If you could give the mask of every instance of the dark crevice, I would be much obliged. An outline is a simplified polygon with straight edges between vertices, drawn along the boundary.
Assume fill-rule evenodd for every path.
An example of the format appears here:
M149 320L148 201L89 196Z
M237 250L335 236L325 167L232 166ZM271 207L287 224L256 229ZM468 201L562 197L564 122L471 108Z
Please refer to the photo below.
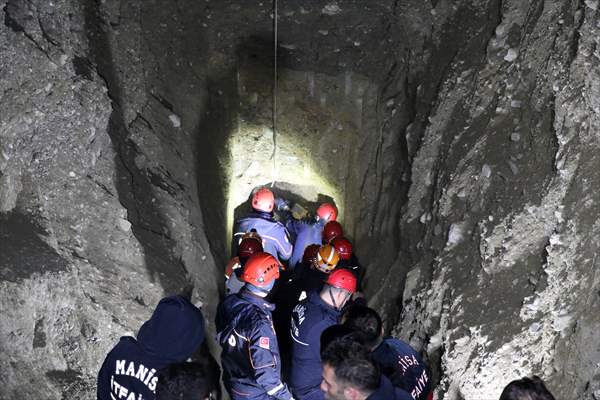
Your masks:
M579 47L580 38L581 38L580 30L585 20L585 5L584 0L578 0L577 3L576 9L573 13L573 26L572 30L573 34L569 48L569 54L568 63L571 64L575 59L578 53Z
M112 197L114 197L115 196L113 192L105 185L103 183L99 182L90 175L89 174L85 176L92 181L92 182L98 186L106 193Z
M72 61L74 70L77 75L82 77L90 81L93 81L93 77L94 67L88 58L80 56L75 56Z
M559 172L556 163L557 159L560 149L560 145L558 136L556 130L556 98L554 94L552 94L549 102L548 111L550 114L550 118L549 127L552 133L551 137L552 155L549 159L551 164L551 168L553 175L557 176Z
M155 99L165 108L169 111L172 112L174 112L174 108L172 104L163 97L158 94L151 92L150 95Z
M536 0L528 9L527 14L525 18L524 28L521 35L522 37L521 42L525 36L531 34L534 30L539 20L543 13L544 9L544 0Z
M24 10L25 4L17 1L8 1L3 9L4 13L4 23L8 28L17 33L21 33L41 52L52 62L54 62L50 56L49 51L31 34L19 20L19 18L31 19L26 10ZM40 24L40 28L43 36L49 43L54 44L54 40L46 36Z
M60 48L61 46L60 42L59 42L50 36L50 35L45 28L40 18L38 17L37 21L40 28L40 32L41 32L44 39L49 43Z
M5 4L4 10L4 25L9 28L16 33L24 32L25 30L23 26L17 22L17 20L13 18L11 14L16 6L15 6L14 2L9 2Z
M0 281L16 282L30 278L33 274L55 273L69 269L69 263L53 248L47 244L45 240L49 235L36 221L34 216L14 211L4 214L0 213Z

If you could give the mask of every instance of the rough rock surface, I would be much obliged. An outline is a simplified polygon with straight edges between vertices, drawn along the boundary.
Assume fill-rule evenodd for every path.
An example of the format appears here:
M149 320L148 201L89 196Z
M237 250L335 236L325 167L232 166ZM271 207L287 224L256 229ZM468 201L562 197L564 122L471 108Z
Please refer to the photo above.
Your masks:
M277 188L312 201L330 195L342 206L344 226L367 270L366 290L372 304L384 314L387 328L425 349L439 379L438 399L495 399L508 381L533 372L545 378L558 398L600 398L599 279L597 275L597 154L600 111L599 1L437 0L300 0L279 2L279 104L277 136L270 131L272 102L272 2L178 0L166 6L162 1L0 0L0 219L0 305L1 398L93 398L96 372L105 354L121 334L134 333L163 294L185 291L203 303L208 322L212 323L226 251L228 222L253 187L277 179ZM273 144L277 142L277 175L271 172Z
M144 84L151 86L155 76L139 72L135 80L123 76L142 65L139 49L128 43L113 59L106 53L109 42L119 40L118 21L108 29L110 11L90 2L2 1L0 40L0 153L0 236L1 360L0 397L7 399L34 398L94 398L96 374L105 355L121 335L134 333L164 294L193 291L196 302L204 302L209 322L218 296L215 265L207 241L198 204L193 152L185 151L194 144L189 134L169 123L170 110L159 87L145 92ZM112 62L128 66L116 71ZM118 79L125 79L129 85L120 85Z
M599 180L597 152L600 117L598 87L600 56L597 49L600 23L596 3L505 1L498 5L497 23L489 33L484 51L477 63L468 63L469 55L458 53L449 65L411 169L412 184L402 221L403 232L413 232L419 261L412 264L405 288L403 317L395 332L425 346L433 362L439 359L440 399L496 399L507 381L535 373L545 379L558 399L599 398L600 341L596 333L600 328L600 298L597 260L598 244L598 206L593 189Z

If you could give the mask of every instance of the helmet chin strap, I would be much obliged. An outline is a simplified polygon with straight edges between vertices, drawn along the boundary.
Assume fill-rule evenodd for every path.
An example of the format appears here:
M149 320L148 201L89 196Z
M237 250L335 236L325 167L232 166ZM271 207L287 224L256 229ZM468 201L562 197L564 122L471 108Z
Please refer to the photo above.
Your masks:
M352 293L350 293L346 294L345 298L339 306L338 305L333 294L332 289L333 288L329 287L328 292L334 308L339 311L341 310L347 301L352 295Z
M339 308L335 299L333 295L331 287L329 287L328 291L330 298L332 302L333 307L337 310L339 310Z
M338 307L338 305L333 294L332 289L333 288L329 287L328 292L329 295L333 306L338 311L342 309L346 302L351 295L351 293L349 293L350 296L346 295L345 299L342 302Z

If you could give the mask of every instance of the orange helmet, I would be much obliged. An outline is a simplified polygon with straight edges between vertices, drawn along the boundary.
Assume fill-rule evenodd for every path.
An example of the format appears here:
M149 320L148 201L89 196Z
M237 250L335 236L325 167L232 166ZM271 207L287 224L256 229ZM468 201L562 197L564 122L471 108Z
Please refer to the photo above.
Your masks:
M341 224L340 224L336 221L329 221L324 227L322 234L324 244L325 243L329 243L333 238L338 237L343 235L343 230Z
M264 287L269 285L274 280L279 278L279 269L280 265L277 259L268 253L262 252L258 252L249 257L243 269L240 279L245 282L257 287Z
M268 189L264 188L260 188L253 194L252 199L252 207L256 210L266 212L272 212L274 207L275 201L274 194Z
M329 203L324 203L320 205L316 211L316 213L319 218L319 219L323 219L327 221L335 221L337 218L337 210L335 206L333 204Z
M330 274L327 279L325 283L330 286L345 290L351 293L355 293L357 288L357 280L353 273L348 270L344 269L337 269Z
M350 241L345 238L340 236L333 239L331 243L334 247L338 253L341 259L345 260L349 260L352 256L353 252L353 247Z
M238 256L243 259L249 257L255 253L263 251L262 240L260 236L255 232L248 232L243 236L238 248Z
M327 273L331 272L337 265L339 261L339 256L334 247L328 244L320 247L317 253L317 257L315 265L320 271Z

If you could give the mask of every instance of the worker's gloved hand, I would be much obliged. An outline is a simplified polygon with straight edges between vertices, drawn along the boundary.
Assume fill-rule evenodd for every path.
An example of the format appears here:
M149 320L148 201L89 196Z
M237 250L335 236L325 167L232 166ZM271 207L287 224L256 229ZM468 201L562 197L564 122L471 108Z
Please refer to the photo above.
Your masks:
M276 198L275 201L275 205L278 211L287 211L290 209L290 205L289 201L282 198Z

